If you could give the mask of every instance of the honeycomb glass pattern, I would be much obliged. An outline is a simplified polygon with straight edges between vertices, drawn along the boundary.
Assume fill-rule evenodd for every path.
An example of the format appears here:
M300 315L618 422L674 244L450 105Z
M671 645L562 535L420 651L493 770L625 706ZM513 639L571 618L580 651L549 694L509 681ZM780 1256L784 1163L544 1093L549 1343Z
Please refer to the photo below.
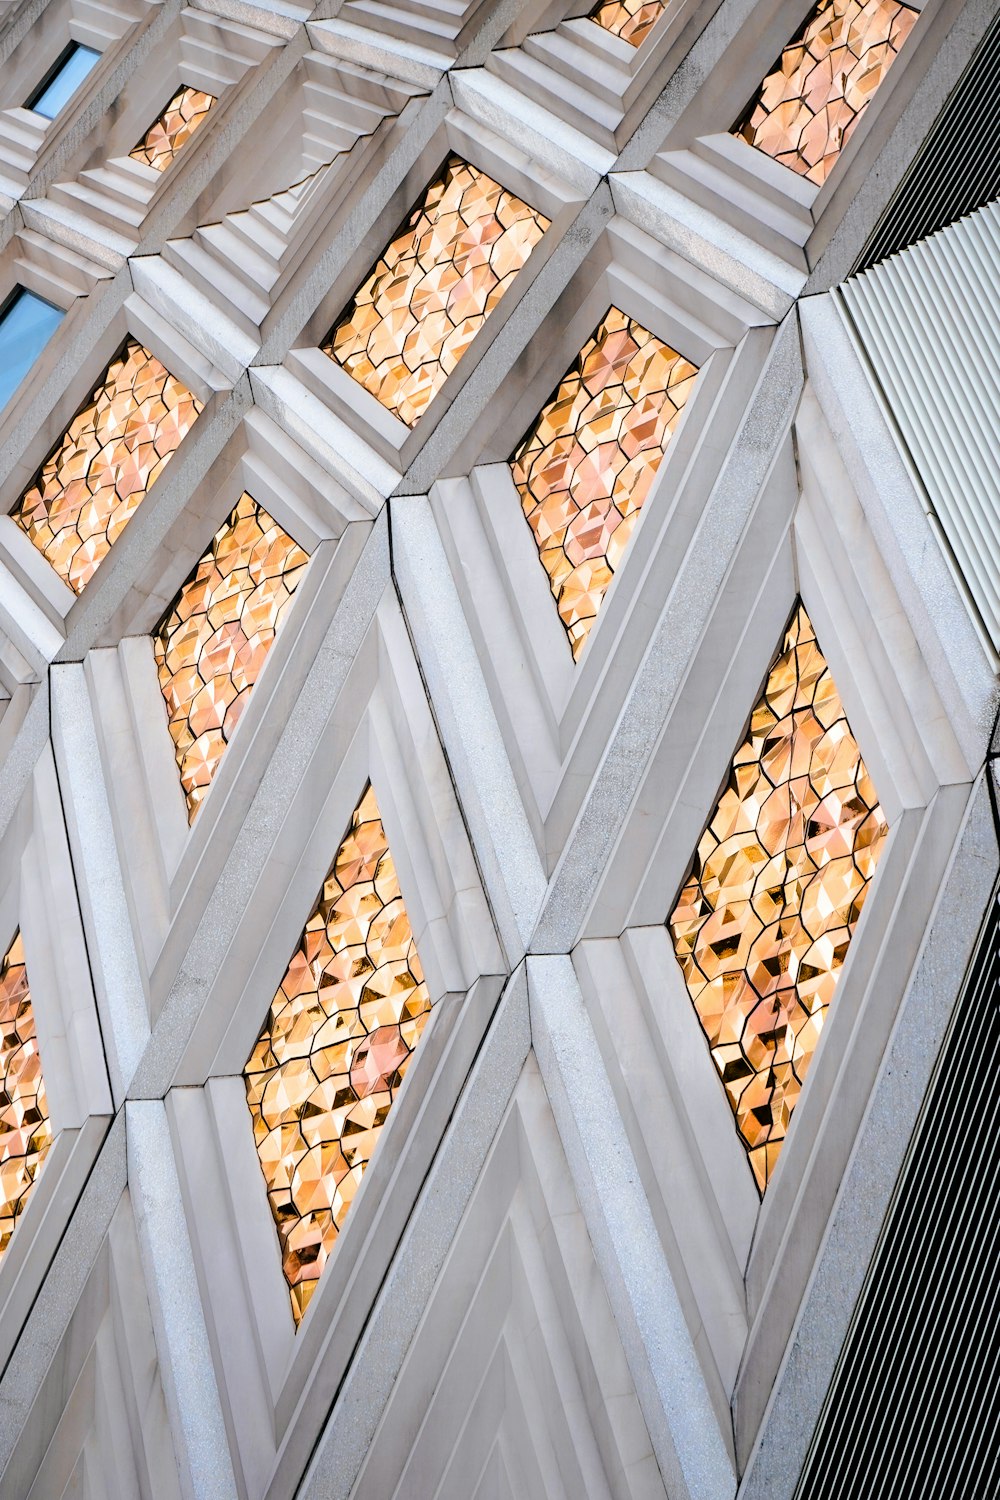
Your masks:
M374 794L370 785L359 804L243 1074L258 1152L279 1237L295 1323L299 1324L336 1240L427 1019L431 1004Z
M817 184L822 184L910 32L919 12L895 0L822 0L795 38L787 45L733 132L749 143Z
M666 9L667 0L601 0L590 16L598 25L637 48Z
M259 675L309 558L257 502L245 492L164 616L154 636L154 653L190 823L194 820Z
M0 1257L5 1251L39 1175L52 1140L32 1004L27 980L21 936L17 933L0 966L0 1147Z
M477 169L453 156L357 293L354 302L323 347L325 352L405 424L413 426L451 373L549 225L549 220Z
M578 659L613 576L622 559L653 478L698 373L696 367L624 313L612 308L582 350L511 461L512 473L574 655Z
M806 612L799 604L752 715L747 736L734 757L727 784L703 837L670 923L676 954L731 1104L761 1193L774 1169L884 843L887 823Z
M129 153L131 159L145 163L159 172L165 171L171 164L183 146L199 128L216 102L216 97L185 85L176 93L139 142Z
M61 577L78 595L85 587L202 410L202 405L145 347L130 341L112 362L102 380L44 464L38 478L19 503L12 516Z

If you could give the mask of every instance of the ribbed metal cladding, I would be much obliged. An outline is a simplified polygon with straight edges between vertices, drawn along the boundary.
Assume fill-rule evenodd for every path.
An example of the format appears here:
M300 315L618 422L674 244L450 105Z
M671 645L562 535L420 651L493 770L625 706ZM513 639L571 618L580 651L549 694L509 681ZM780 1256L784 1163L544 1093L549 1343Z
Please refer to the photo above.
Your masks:
M864 270L1000 196L1000 14L989 27L859 257L853 272Z
M966 984L940 1055L796 1495L796 1500L988 1500L1000 1494L1000 1443L996 1418L1000 1365L1000 1279L997 1274L1000 1233L997 1060L1000 1049L1000 906L994 894Z
M992 204L846 283L839 289L853 328L925 492L929 510L936 517L978 621L995 652L1000 650L1000 205Z

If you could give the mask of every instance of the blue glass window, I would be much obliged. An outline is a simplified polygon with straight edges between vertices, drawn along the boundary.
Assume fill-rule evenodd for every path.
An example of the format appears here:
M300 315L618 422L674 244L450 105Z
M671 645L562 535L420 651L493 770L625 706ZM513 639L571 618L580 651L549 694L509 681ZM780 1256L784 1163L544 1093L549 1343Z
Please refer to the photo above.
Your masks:
M72 43L62 55L55 67L25 106L49 119L53 119L68 101L89 73L101 55L98 51L79 43Z
M52 334L64 316L64 311L20 286L0 311L0 408L5 406L47 343Z

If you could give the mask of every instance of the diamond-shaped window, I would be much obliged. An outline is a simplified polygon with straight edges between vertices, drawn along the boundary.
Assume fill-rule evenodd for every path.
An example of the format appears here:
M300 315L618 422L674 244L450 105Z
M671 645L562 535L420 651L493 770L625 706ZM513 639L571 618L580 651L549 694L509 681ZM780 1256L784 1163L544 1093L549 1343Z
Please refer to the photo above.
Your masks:
M138 143L129 153L131 158L162 172L170 166L181 149L204 122L216 101L216 96L184 85L174 95Z
M807 614L799 604L773 664L669 924L681 968L735 1116L760 1191L773 1173L885 841L888 825Z
M165 614L154 635L154 653L190 822L194 820L259 675L309 557L257 502L245 492Z
M0 964L0 1257L4 1253L34 1187L53 1139L49 1120L32 1003L25 966L22 939L18 932Z
M918 11L898 0L822 0L785 48L732 131L758 149L817 184L823 184L918 18Z
M425 1025L431 1004L373 789L369 786L356 810L243 1074L257 1148L278 1233L295 1322L299 1325L332 1250Z
M324 352L406 424L413 426L447 379L549 225L549 220L476 168L453 156L404 224L355 296L354 302L324 344Z
M615 571L619 567L654 476L698 374L697 368L627 315L612 307L581 351L511 460L511 470L575 659L579 658Z
M202 404L142 345L130 340L113 360L91 396L52 451L31 487L11 515L66 583L78 594L83 590L202 410Z

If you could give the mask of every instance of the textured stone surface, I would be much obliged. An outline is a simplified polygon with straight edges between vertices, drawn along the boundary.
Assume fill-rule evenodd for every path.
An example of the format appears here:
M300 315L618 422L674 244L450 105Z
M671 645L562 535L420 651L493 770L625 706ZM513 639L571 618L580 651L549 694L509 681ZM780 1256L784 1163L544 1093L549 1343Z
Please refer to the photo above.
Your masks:
M319 5L124 0L102 16L104 54L79 98L44 131L22 117L0 130L0 244L14 270L67 315L0 423L0 916L24 938L55 1139L0 1271L0 1472L12 1499L82 1484L111 1500L219 1500L227 1496L557 1500L732 1500L744 1459L748 1495L790 1499L996 865L982 789L953 863L950 843L994 725L996 677L832 298L795 300L847 272L989 18L987 0L924 7L880 88L889 53L855 30L821 81L788 55L749 133L796 172L731 138L735 118L804 17L788 0L612 0L593 8L502 0L325 0ZM742 1119L793 1127L761 1204L663 923L701 899L684 879L797 591L815 626L891 825L861 921L857 865L818 903L839 926L816 933L796 864L756 967L764 1003L739 1056L770 1091ZM62 45L55 3L15 0L0 15L5 88L23 100ZM350 871L330 863L365 784L379 792L358 826L381 834ZM97 413L92 384L123 347L149 362ZM683 933L697 951L751 947L750 925L729 901L726 932ZM780 992L791 1079L768 1077L772 994ZM809 799L797 796L762 834L784 848ZM756 802L780 752L743 747ZM911 15L887 0L831 2L877 20ZM734 1009L708 1002L718 1046L734 1048ZM600 1003L573 967L601 947ZM105 1136L101 1040L118 1116ZM797 909L826 966L785 930ZM794 845L843 837L835 818ZM198 817L185 820L174 752Z
M530 1047L527 977L522 965L508 982L487 1042L476 1063L432 1171L428 1177L389 1277L381 1292L364 1338L365 1355L352 1366L303 1482L302 1500L347 1500L417 1326L453 1239Z
M125 1110L130 1197L133 1202L144 1274L178 1461L182 1492L197 1500L234 1500L238 1493L194 1265L165 1110L161 1101L134 1101Z
M704 1500L731 1492L736 1480L733 1463L724 1434L719 1430L678 1297L648 1203L639 1185L639 1177L569 956L528 958L532 1041L619 1327L664 1481L671 1495Z
M673 591L667 615L659 625L606 752L595 787L573 831L550 887L532 944L534 952L564 952L572 946L602 870L642 776L643 768L659 737L674 693L685 673L703 620L725 572L729 539L741 529L757 497L757 489L771 465L780 434L790 424L801 388L801 362L794 324L789 320L782 326L757 393L757 399L738 436L730 460L717 483L699 527L698 536Z

